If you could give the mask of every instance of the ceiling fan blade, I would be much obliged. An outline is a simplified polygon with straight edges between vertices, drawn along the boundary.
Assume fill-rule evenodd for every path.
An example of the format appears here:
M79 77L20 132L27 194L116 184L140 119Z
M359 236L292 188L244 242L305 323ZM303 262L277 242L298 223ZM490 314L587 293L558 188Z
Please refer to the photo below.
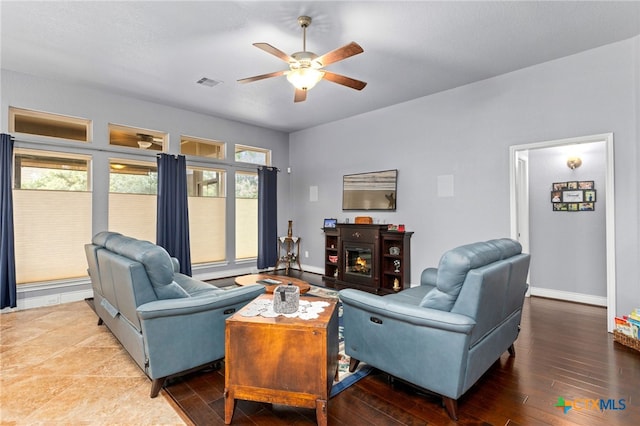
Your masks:
M297 62L287 54L271 45L267 43L253 43L254 46L262 50L275 56L288 63L293 62Z
M335 62L342 60L347 58L361 53L364 51L360 45L355 42L351 42L351 43L336 49L321 56L316 60L321 63L323 67Z
M242 79L236 80L240 83L247 83L256 81L268 78L280 76L285 74L288 70L282 70L284 71L279 71L260 75Z
M296 89L295 92L294 98L294 102L301 102L306 100L307 94L307 90Z
M323 70L325 74L323 78L332 82L346 86L352 88L356 90L361 90L368 84L365 82L348 77L338 74Z

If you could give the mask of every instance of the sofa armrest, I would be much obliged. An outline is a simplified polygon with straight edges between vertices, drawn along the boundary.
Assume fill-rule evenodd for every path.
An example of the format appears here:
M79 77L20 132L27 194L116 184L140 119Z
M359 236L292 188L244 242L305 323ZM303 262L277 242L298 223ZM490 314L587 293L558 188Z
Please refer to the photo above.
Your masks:
M153 301L139 306L137 309L138 316L143 321L156 318L176 316L224 308L224 307L244 302L248 302L265 292L264 286L256 284L236 288L213 294L204 294L199 296L175 299L166 299Z
M433 267L429 267L431 268L427 268L422 271L421 276L420 285L426 285L434 287L436 286L436 282L438 269Z
M465 315L416 306L407 304L384 297L353 289L340 290L340 298L344 306L351 306L358 309L366 311L372 314L390 318L419 326L427 327L464 334L470 334L476 323L474 319Z

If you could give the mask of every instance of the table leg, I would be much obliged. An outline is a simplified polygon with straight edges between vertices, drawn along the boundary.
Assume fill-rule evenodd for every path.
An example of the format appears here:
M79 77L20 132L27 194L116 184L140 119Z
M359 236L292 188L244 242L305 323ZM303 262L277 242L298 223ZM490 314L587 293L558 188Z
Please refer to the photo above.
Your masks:
M225 388L224 394L225 402L225 424L230 424L234 413L236 402L232 392Z
M316 414L317 422L318 426L327 426L328 419L327 410L327 400L323 400L320 399L316 400Z

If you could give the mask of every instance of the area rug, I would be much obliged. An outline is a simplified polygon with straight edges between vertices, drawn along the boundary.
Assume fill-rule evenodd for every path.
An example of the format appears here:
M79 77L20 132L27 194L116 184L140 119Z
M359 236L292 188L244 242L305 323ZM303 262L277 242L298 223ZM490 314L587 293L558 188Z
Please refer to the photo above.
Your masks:
M342 317L342 303L338 300L339 334L339 346L338 373L337 380L334 381L330 394L330 398L333 397L369 374L374 368L361 361L354 372L349 372L350 357L345 354L344 338L343 333L344 327ZM311 285L311 289L304 295L336 299L339 299L339 291L319 286Z
M354 372L349 372L350 357L345 354L343 316L342 303L338 300L339 338L338 373L337 378L334 382L330 394L330 398L333 397L369 374L374 368L361 361ZM318 297L333 298L339 298L338 291L312 285L311 289L307 294Z
M354 372L349 372L350 357L345 354L345 348L343 332L344 328L342 318L342 304L340 301L337 307L339 311L339 346L338 373L337 380L334 380L330 394L330 399L369 374L373 369L373 367L361 361Z

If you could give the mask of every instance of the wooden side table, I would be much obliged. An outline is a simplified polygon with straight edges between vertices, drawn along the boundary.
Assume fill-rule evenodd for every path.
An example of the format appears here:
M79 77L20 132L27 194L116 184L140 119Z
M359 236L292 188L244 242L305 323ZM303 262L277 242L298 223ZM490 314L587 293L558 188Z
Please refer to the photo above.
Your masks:
M319 315L318 319L305 320L280 316L274 318L242 316L242 312L250 309L253 304L249 304L226 320L225 351L225 424L231 423L237 399L289 405L310 408L315 408L318 426L327 426L327 404L334 378L337 370L338 354L338 314L335 299L329 299L301 296L300 300L317 301L322 300L330 303ZM258 299L272 300L273 295L261 295Z
M278 238L278 259L273 271L277 270L280 264L285 264L285 274L288 275L291 264L297 263L299 270L302 270L300 262L300 245L301 237L295 237L287 236Z

